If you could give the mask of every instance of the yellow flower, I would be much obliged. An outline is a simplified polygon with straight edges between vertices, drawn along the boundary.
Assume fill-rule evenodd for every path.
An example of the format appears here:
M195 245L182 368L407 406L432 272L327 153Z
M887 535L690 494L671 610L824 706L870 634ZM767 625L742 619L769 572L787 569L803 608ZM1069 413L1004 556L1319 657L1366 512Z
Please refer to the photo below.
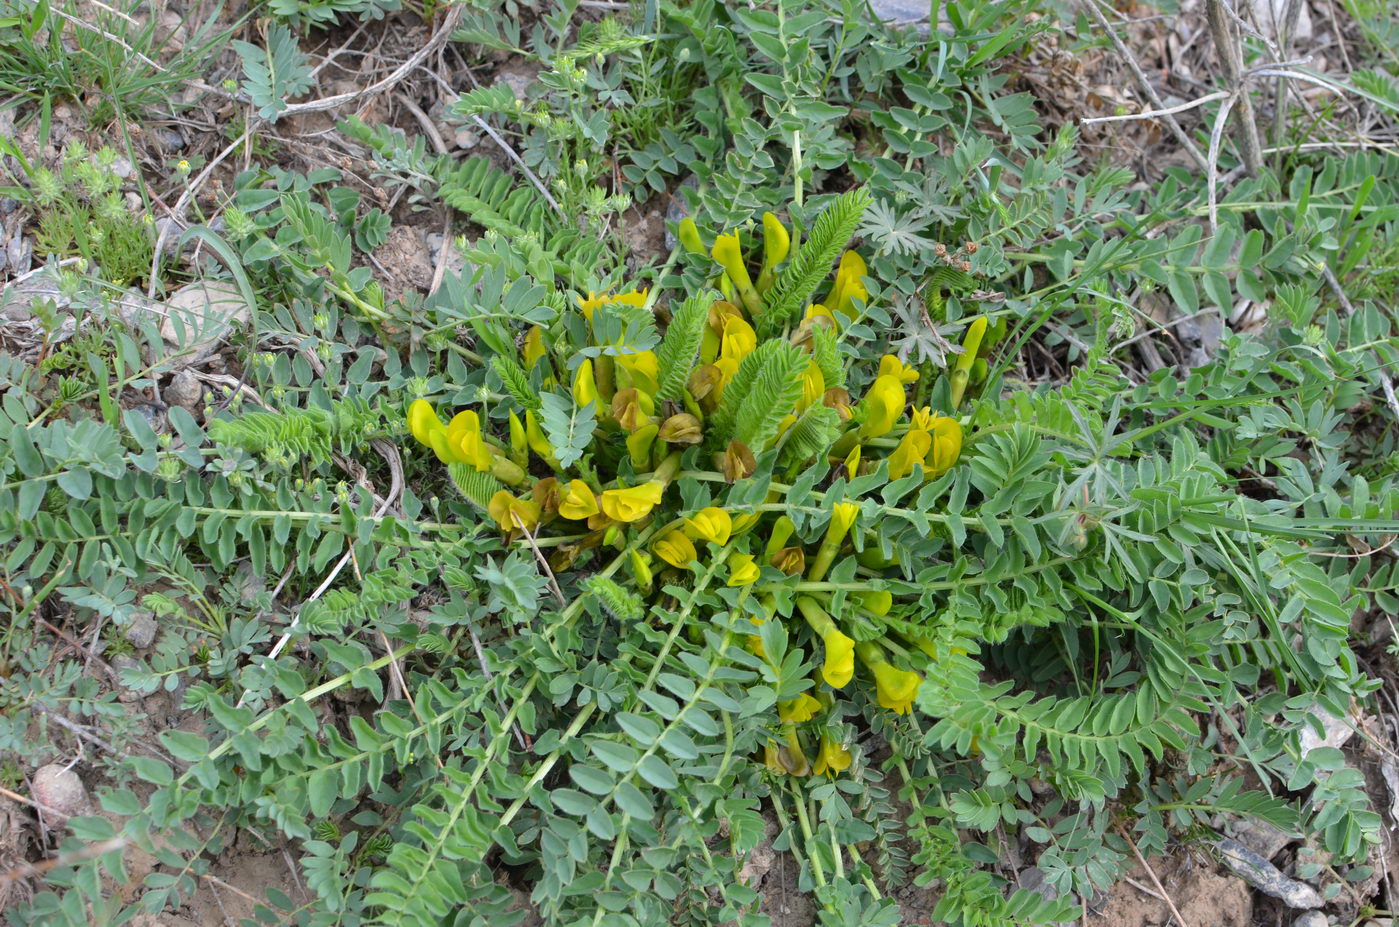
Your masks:
M693 219L687 216L681 219L678 225L677 238L688 252L704 254L705 250L696 224Z
M790 546L777 550L769 559L769 564L787 575L792 576L800 575L805 569L805 553L803 548L799 546Z
M957 462L962 446L962 431L958 420L945 417L933 418L931 431L932 443L927 462L930 477L937 477L946 472Z
M852 480L858 475L862 457L862 446L857 443L846 457L843 462L846 469L848 478Z
M756 470L756 460L750 449L739 440L730 440L725 450L719 457L717 464L718 468L728 482L732 483L752 475Z
M600 307L610 305L626 305L636 307L644 307L649 290L634 290L614 295L603 294L599 295L590 290L587 298L578 300L580 309L590 323L595 310Z
M722 546L728 543L732 530L732 520L730 514L724 509L710 506L701 510L686 520L695 536Z
M615 359L617 367L623 374L619 379L618 386L622 388L631 387L649 395L654 395L658 388L658 359L654 351L648 350L626 354L617 355Z
M426 447L433 448L431 434L446 430L430 403L422 399L417 399L410 404L407 415L407 423L412 436Z
M638 590L644 594L650 591L653 581L653 575L651 567L651 558L649 554L632 549L630 553L630 562L633 579Z
M527 531L537 525L541 514L540 506L533 501L517 498L505 490L499 490L488 502L488 513L504 533L509 535L522 528Z
M818 700L807 693L802 693L795 699L778 703L778 712L780 720L785 723L801 723L811 720L821 709L821 704Z
M921 678L914 672L899 669L888 662L882 649L872 642L863 642L856 645L862 660L875 676L877 700L880 706L900 714L908 713L921 683Z
M861 280L867 273L868 268L862 257L854 251L847 251L842 254L837 271L836 280L831 292L827 297L826 304L834 311L853 318L853 300L857 298L864 300L868 294Z
M688 445L699 444L703 439L702 427L699 421L694 415L687 413L677 413L667 418L661 425L659 429L659 436L661 440L671 444L681 444Z
M892 594L886 590L877 590L863 593L858 596L863 607L868 611L878 616L886 616L892 608L893 600Z
M532 410L526 410L525 419L525 432L528 445L541 459L558 469L552 447L543 433Z
M749 554L734 553L730 556L728 562L730 576L727 585L731 587L738 587L750 585L758 580L761 575L761 569L754 561L754 557Z
M819 366L813 360L808 366L803 376L802 393L796 407L796 412L799 414L823 399L826 387L823 375Z
M787 230L773 213L765 212L762 217L764 254L763 263L756 286L759 293L765 293L775 281L775 267L785 259L790 249L790 236Z
M796 600L797 607L813 631L821 637L825 650L822 677L826 683L837 689L844 687L854 675L855 642L837 628L833 620L815 600L808 596L799 596Z
M606 490L601 495L600 504L603 512L614 521L626 523L638 521L650 513L654 506L660 502L664 487L660 481L651 480L634 487Z
M852 679L854 672L854 640L842 632L834 628L822 636L825 654L822 670L822 678L835 689L843 688Z
M840 543L853 526L859 514L859 505L853 502L839 502L833 506L831 516L823 543Z
M722 266L747 310L756 317L762 308L761 298L754 287L745 265L737 232L717 235L711 254L714 260Z
M906 401L903 384L898 378L890 375L882 375L877 377L864 399L865 419L860 431L862 437L878 437L890 431L903 411Z
M515 411L510 411L508 418L508 426L512 461L521 466L526 466L528 455L528 443L524 424Z
M843 745L836 742L823 732L820 738L820 745L817 758L812 768L813 775L830 774L833 778L836 773L844 772L851 764L852 758L850 753Z
M820 319L827 320L831 328L838 330L840 329L840 320L827 307L822 304L817 303L809 306L804 315L804 320L809 320L813 322Z
M901 670L887 663L883 663L874 667L877 691L877 700L881 707L892 710L897 714L908 714L921 682L921 677L911 671Z
M673 530L657 541L653 548L657 556L673 566L683 569L688 569L691 563L697 559L696 549L688 537L680 530Z
M904 436L888 459L890 480L897 480L911 473L915 465L924 465L925 458L932 445L932 438L927 432L911 428Z
M599 512L599 504L596 496L591 488L583 480L575 479L569 482L558 507L559 514L564 518L572 520L584 520Z
M920 378L917 370L904 364L896 355L886 354L881 357L878 371L878 375L893 375L905 384L916 382Z
M725 322L720 355L721 359L731 359L736 362L740 361L754 350L757 345L756 332L747 320L737 315L730 315Z
M653 423L644 425L631 433L626 439L626 445L634 468L640 472L649 469L651 454L655 441L660 431L660 426Z
M526 370L532 370L546 353L542 341L542 330L540 326L536 325L530 328L525 337L522 354L525 364Z
M485 472L491 470L493 463L493 456L482 435L478 413L466 409L455 416L446 428L447 446L452 449L457 461L470 464L478 471Z
M580 410L590 403L598 403L599 396L593 372L593 367L591 359L584 359L575 373L573 384L573 395L575 404ZM594 415L598 410L597 406L594 406Z
M634 388L620 389L613 395L611 409L613 418L622 428L630 433L652 423L651 415L654 410L654 401L649 394Z

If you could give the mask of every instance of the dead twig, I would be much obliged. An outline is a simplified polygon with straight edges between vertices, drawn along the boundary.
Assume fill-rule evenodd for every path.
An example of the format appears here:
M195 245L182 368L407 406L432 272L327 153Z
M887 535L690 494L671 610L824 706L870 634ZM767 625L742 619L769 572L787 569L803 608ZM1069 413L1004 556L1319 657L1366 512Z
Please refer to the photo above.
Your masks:
M1227 86L1239 107L1237 126L1238 143L1249 174L1257 174L1263 168L1260 141L1251 97L1246 86L1242 61L1241 41L1236 38L1230 24L1232 11L1227 7L1227 0L1206 0L1207 16L1219 63Z
M1180 927L1189 927L1188 923L1182 916L1162 884L1129 834L1124 826L1120 822L1115 826L1120 835L1132 850L1136 858L1148 876Z
M1157 111L1167 110L1166 106L1137 61L1134 53L1126 46L1107 20L1099 6L1101 0L1084 0L1083 5L1109 38L1122 60L1126 63L1133 74L1139 87ZM1206 160L1192 140L1172 114L1167 113L1162 116L1163 120L1184 149L1202 170L1208 169Z

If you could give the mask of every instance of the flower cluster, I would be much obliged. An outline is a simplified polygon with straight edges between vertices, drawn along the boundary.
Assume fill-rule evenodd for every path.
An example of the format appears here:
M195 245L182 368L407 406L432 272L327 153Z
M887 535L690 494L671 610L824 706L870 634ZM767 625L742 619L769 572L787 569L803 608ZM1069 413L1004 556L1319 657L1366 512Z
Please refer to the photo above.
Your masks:
M408 430L441 461L490 478L490 497L478 500L504 535L550 550L549 565L556 573L579 567L586 553L613 547L627 569L619 575L643 598L693 575L743 589L760 621L778 620L774 589L784 582L820 583L860 530L861 506L852 500L833 503L820 541L798 538L796 522L780 510L782 491L770 490L763 505L709 505L687 512L672 485L685 476L723 485L752 479L762 458L797 472L817 464L848 478L884 471L889 480L938 478L954 466L963 447L960 421L908 402L921 373L891 354L881 358L860 399L852 399L838 345L842 331L861 315L869 296L865 262L853 251L844 251L829 291L775 338L760 340L757 324L791 250L791 236L775 215L764 214L761 262L752 274L737 231L719 235L708 250L690 219L681 224L680 241L708 269L719 293L698 294L674 309L663 339L638 348L624 334L654 324L648 292L634 291L578 299L579 321L524 332L517 356L497 361L520 377L520 410L506 413L502 438L489 434L480 411L460 410L445 425L428 401L414 400L408 411ZM852 756L822 723L838 694L858 677L871 681L877 704L900 715L911 710L921 679L907 663L913 648L884 638L856 641L824 592L796 595L790 631L819 655L820 668L809 692L777 706L783 743L769 744L765 759L774 770L836 774L849 766ZM587 448L569 455L534 410L542 407L529 392L553 393L593 430ZM867 617L887 616L893 601L887 592L867 592L857 604ZM808 761L801 725L818 725L813 761ZM762 658L761 638L754 633L748 646Z

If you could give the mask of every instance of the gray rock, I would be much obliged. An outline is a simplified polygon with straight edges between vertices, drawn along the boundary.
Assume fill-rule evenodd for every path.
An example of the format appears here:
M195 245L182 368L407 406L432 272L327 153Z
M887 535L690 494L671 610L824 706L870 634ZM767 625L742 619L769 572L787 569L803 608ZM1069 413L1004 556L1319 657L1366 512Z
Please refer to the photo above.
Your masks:
M171 152L178 152L184 149L187 143L184 137L180 132L169 129L161 129L156 131L156 136L158 141L162 147Z
M140 662L126 654L118 654L110 660L112 668L120 675L128 671L139 670L141 666ZM124 684L120 684L117 695L120 702L129 704L139 702L142 697L141 691Z
M0 196L0 216L6 216L18 209L20 204L18 200L14 198L6 196Z
M204 391L202 385L195 375L188 369L183 369L174 375L170 383L163 392L163 397L168 404L180 406L192 412L202 404Z
M131 161L127 158L123 156L118 156L114 161L109 171L119 178L127 181L133 177L135 172Z
M1312 716L1319 721L1324 731L1319 736L1310 724L1303 725L1299 734L1299 746L1301 755L1305 758L1312 750L1322 747L1342 747L1355 735L1355 724L1348 719L1338 718L1323 711L1312 711Z
M130 623L124 633L127 640L138 649L145 649L151 646L158 630L158 626L154 613L146 610L133 612Z
M1245 819L1232 819L1227 826L1229 831L1237 841L1263 858L1271 860L1284 848L1296 839L1280 829L1264 821Z
M1318 911L1308 911L1297 918L1293 923L1293 927L1329 927L1329 922L1326 916L1322 913Z
M528 87L535 82L535 73L523 73L503 70L497 74L497 81L506 85L518 100L526 100Z
M236 285L230 281L206 280L190 284L176 291L165 303L165 316L161 324L161 335L169 345L179 347L189 363L193 363L212 352L234 327L246 324L251 316L251 309Z
M8 242L6 250L10 273L17 276L28 272L32 264L33 248L32 243L19 232Z
M33 774L33 798L40 806L48 825L55 828L64 826L69 817L87 815L92 809L86 788L76 773L62 765L51 764L40 768Z
M179 246L179 238L184 230L184 226L171 217L160 217L155 220L152 230L155 240L160 243L161 253L166 256L174 256Z
M1236 874L1263 893L1279 900L1289 907L1296 909L1314 909L1324 906L1324 900L1316 889L1307 884L1287 877L1270 862L1234 839L1224 838L1215 842L1224 863Z
M153 431L157 434L162 434L168 432L169 428L168 418L162 408L154 403L142 402L133 403L132 408L145 419Z
M474 148L480 143L480 137L478 133L466 128L460 128L455 131L454 136L454 140L457 146L462 149L469 150Z

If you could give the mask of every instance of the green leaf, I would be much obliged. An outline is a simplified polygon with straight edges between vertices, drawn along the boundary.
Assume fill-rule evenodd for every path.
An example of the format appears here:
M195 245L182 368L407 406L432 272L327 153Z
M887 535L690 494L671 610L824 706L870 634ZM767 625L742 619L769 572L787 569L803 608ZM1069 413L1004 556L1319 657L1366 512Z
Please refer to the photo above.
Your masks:
M718 298L716 294L706 291L689 297L674 311L672 319L656 352L659 377L656 401L678 400L686 385L701 345L710 306Z
M309 90L313 82L310 60L300 51L293 33L284 25L274 24L267 29L267 49L242 41L232 43L242 60L245 77L243 88L263 119L274 122L287 107L287 100Z
M841 195L831 202L816 219L809 235L781 273L765 299L765 307L757 320L757 330L760 338L769 338L796 319L823 280L829 275L839 253L854 233L871 198L868 189L860 187Z
M541 396L541 425L560 465L565 468L578 461L591 443L596 424L595 402L589 402L587 406L581 409L576 408L572 401L556 393L548 392Z

